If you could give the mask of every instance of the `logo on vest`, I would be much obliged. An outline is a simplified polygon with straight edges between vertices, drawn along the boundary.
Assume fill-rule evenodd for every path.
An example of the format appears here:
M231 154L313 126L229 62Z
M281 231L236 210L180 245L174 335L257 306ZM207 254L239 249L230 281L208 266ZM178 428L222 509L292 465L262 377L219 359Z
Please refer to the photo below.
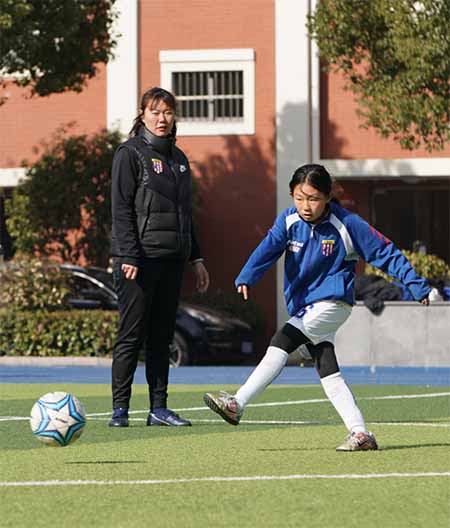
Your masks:
M185 172L187 169L188 168L184 165L181 165L179 166L180 172Z
M332 239L326 240L325 239L321 241L321 245L322 253L324 256L328 256L332 254L334 248L335 240Z
M163 165L161 160L154 158L152 158L153 170L158 174L162 173L163 171Z

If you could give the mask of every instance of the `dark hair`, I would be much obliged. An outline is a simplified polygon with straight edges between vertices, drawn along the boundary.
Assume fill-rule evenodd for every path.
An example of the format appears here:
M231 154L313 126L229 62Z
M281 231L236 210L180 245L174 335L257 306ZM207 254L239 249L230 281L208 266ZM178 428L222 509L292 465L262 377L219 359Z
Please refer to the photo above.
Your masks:
M156 107L160 101L164 102L176 113L177 104L175 96L171 92L159 87L152 87L142 95L140 105L140 111L137 117L133 120L133 124L129 133L129 137L135 136L142 125L142 120L145 110L151 101L151 108ZM176 125L175 122L172 131L172 135L176 136Z
M291 195L298 184L307 183L319 191L327 195L331 194L333 182L330 175L324 166L316 164L307 164L300 167L295 171L289 184Z

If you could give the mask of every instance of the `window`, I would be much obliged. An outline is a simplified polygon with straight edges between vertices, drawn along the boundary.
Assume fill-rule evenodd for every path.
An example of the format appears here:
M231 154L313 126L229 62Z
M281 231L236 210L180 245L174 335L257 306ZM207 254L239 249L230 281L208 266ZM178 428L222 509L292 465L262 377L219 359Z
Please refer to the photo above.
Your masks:
M427 182L414 184L404 184L394 183L376 188L373 197L373 225L393 241L397 247L411 251L416 241L421 241L425 246L427 253L434 254L450 263L450 220L449 216L450 204L450 190L447 182L428 180ZM401 204L401 215L399 215L399 204Z
M212 72L172 72L172 86L179 103L178 117L179 121L203 120L208 122L215 121L225 121L231 119L237 122L242 122L244 118L243 77L243 71L216 71Z
M160 52L161 70L161 85L176 94L179 105L177 123L179 135L253 134L255 132L254 117L254 51L250 49L234 49L232 50L190 50L179 51L173 50Z

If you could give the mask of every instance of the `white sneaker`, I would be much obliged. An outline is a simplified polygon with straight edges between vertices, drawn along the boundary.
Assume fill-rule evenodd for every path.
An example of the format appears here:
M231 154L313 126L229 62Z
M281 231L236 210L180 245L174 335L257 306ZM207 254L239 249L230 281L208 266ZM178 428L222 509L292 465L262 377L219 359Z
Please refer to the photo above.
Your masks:
M233 425L238 425L243 414L243 410L233 396L224 391L220 391L219 395L217 396L210 393L205 393L203 399L206 405L212 410L221 416L224 420Z
M379 449L374 435L370 432L365 433L363 432L358 433L353 433L349 434L343 444L342 444L336 448L336 451L347 451L345 452L354 451L375 450Z

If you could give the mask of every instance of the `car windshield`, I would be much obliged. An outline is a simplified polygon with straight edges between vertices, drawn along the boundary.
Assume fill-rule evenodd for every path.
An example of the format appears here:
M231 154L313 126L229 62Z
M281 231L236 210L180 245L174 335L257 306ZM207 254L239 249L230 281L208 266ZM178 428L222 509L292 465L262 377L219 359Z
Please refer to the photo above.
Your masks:
M108 292L92 282L89 278L78 275L74 275L71 280L72 288L72 292L74 296L78 299L85 300L96 300L104 302L112 301L113 299Z
M100 268L90 267L86 268L86 272L91 276L98 280L104 284L111 289L114 290L114 288L112 274L106 270Z

